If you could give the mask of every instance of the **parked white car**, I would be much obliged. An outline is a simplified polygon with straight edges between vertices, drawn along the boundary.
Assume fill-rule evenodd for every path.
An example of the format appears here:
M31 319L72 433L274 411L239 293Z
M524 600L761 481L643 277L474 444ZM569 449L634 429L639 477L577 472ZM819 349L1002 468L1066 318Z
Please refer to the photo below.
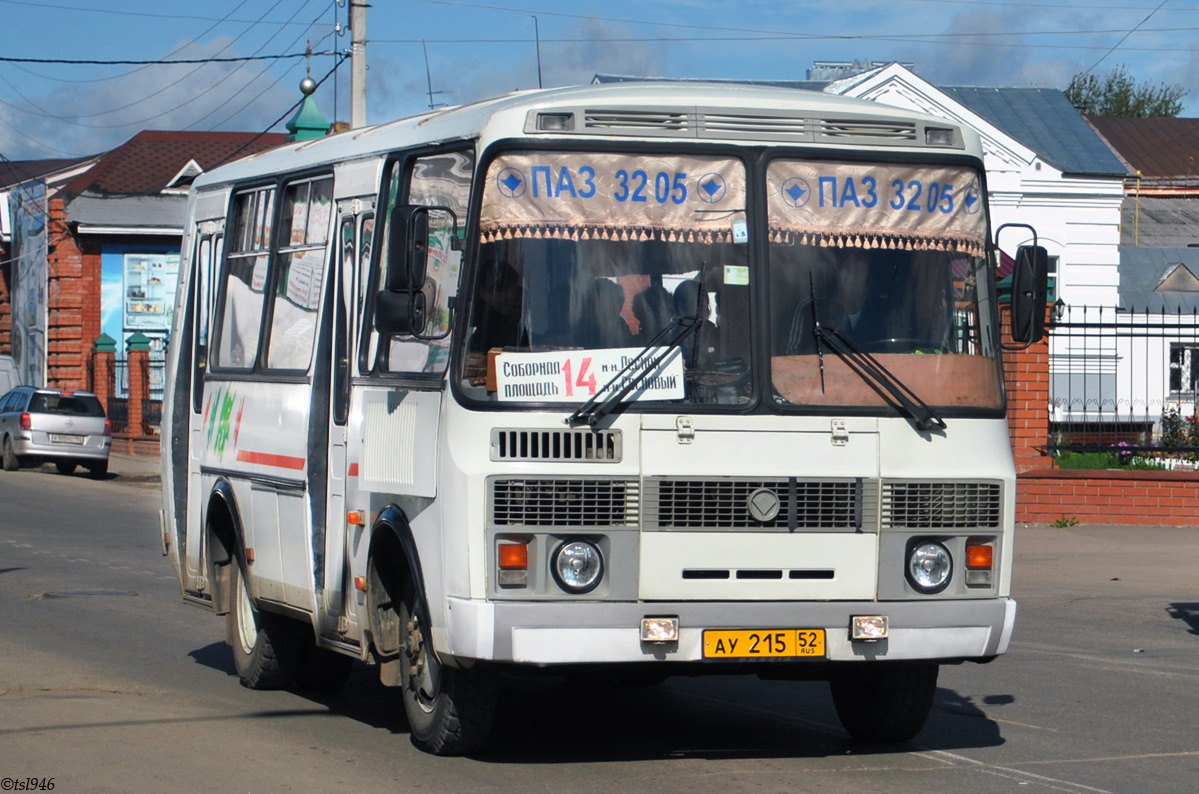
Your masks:
M70 474L80 465L85 466L94 478L107 474L111 437L111 428L103 407L96 395L90 392L19 386L0 397L0 447L5 471L15 471L25 465L53 462L60 473Z

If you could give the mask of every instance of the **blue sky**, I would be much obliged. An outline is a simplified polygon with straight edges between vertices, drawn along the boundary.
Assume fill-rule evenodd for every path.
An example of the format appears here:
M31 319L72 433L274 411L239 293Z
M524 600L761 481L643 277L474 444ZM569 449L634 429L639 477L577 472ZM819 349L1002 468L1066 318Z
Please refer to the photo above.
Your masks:
M803 79L814 61L903 61L932 83L944 85L1065 87L1075 73L1091 70L1101 77L1122 64L1138 82L1181 84L1189 90L1182 116L1199 117L1199 0L1060 0L1056 2L957 0L810 2L806 0L606 0L492 0L375 0L367 12L368 123L419 113L433 104L454 104L539 85L551 86L586 83L596 72L648 76L772 79ZM296 103L307 63L301 56L252 61L162 65L80 65L0 61L0 154L12 160L85 155L110 149L144 129L264 130ZM335 51L349 52L350 36L335 33L335 22L346 27L348 7L333 0L212 0L190 3L155 0L0 0L0 57L96 61L296 56L312 42L311 76L323 79L336 63ZM318 89L318 104L328 119L349 119L349 60Z

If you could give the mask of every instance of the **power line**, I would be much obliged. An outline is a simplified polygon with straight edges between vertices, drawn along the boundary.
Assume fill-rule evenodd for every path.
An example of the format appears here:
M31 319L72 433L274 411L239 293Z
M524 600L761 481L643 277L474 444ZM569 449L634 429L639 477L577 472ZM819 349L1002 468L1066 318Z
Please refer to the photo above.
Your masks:
M256 135L240 147L216 163L213 168L233 160L243 151L281 122L298 108L308 96L305 96L294 104L261 132ZM348 57L342 54L336 64L321 78L316 83L317 88L328 79Z
M1131 29L1114 45L1090 67L1082 73L1088 74L1121 45L1130 36L1142 26L1168 2L1168 0L1162 0L1162 2L1145 17L1138 25Z
M197 15L168 14L138 11L123 11L114 9L67 5L41 2L41 0L0 0L4 4L34 7L40 10L51 9L78 12L175 20L212 21L229 21L239 23L251 23L256 20L242 19L225 19L217 20L216 18ZM288 25L304 23L287 22L268 22L268 24Z
M22 58L5 56L0 56L0 62L70 65L157 65L229 63L252 61L295 59L306 57L306 52L269 55L238 56L183 59L128 60L73 59ZM335 54L330 52L318 53L324 55ZM306 26L311 27L310 22Z

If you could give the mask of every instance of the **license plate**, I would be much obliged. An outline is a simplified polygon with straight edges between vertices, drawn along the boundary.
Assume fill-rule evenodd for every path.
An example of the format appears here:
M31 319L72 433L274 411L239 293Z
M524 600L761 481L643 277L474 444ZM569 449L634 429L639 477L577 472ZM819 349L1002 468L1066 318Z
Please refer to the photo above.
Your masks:
M54 443L80 445L84 443L85 437L80 435L50 434L49 437L51 442Z
M756 629L752 630L705 630L703 634L703 658L728 659L781 658L797 657L808 658L822 658L826 653L824 629Z

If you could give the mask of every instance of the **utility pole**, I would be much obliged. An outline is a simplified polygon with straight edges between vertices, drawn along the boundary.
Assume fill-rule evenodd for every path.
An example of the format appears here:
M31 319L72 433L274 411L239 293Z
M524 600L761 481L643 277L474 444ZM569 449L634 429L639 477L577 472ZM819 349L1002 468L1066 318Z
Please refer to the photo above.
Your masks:
M349 22L351 31L351 105L350 122L351 128L360 128L366 126L366 11L368 4L363 0L350 0Z

